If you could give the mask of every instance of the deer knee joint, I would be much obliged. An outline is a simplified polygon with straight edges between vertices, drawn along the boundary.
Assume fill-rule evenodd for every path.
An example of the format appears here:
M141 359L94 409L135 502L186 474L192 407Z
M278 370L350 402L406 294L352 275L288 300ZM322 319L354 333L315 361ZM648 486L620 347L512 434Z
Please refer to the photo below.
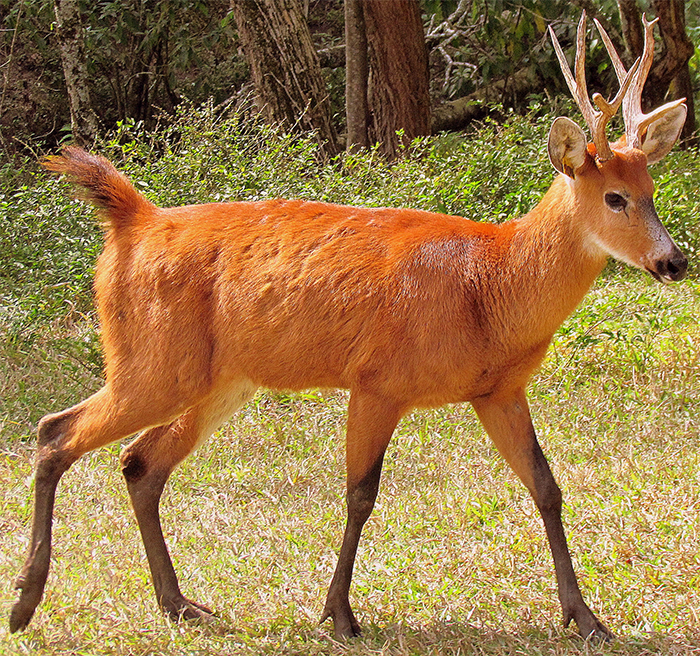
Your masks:
M147 466L143 457L136 453L127 450L120 456L122 473L128 484L129 483L134 483L143 478L147 471Z
M349 513L354 515L364 521L369 517L374 507L377 493L376 489L371 489L360 487L348 493L347 498L347 505Z
M38 431L36 469L35 475L37 483L55 484L60 478L64 474L78 457L69 449L62 447L61 442L69 431L73 413L62 412L54 415L47 415L39 421Z
M537 501L537 506L542 511L555 511L560 512L562 505L562 494L560 489L553 479L538 490Z
M53 449L41 448L37 456L35 472L35 480L37 486L47 485L55 485L64 473L68 470L75 459L64 453Z
M47 415L40 420L38 427L38 445L41 447L59 441L65 435L69 428L70 421L73 415L67 412L62 412L57 414Z

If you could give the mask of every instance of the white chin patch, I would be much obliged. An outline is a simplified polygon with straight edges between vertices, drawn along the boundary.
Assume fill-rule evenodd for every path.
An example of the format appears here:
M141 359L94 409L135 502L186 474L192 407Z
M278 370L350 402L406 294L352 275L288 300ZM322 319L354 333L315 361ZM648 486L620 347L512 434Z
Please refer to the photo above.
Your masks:
M629 264L634 265L618 255L605 245L601 243L597 236L589 231L584 242L587 252L594 257L599 257L609 255L617 259L624 261Z

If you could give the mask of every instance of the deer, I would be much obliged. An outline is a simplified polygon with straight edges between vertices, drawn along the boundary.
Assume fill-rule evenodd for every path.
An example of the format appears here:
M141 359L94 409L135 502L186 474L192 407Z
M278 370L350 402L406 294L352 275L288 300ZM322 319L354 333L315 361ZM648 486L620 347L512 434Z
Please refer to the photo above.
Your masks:
M346 432L346 525L320 622L332 618L335 638L344 640L362 632L348 599L360 536L377 498L384 454L399 420L412 410L468 401L498 450L528 490L542 518L552 557L565 627L573 620L583 638L610 640L614 636L585 603L574 571L561 518L562 494L535 435L526 394L527 383L541 363L556 330L578 305L611 256L667 283L684 279L688 262L657 216L648 166L664 157L676 142L687 112L683 99L670 102L645 115L640 97L653 55L653 24L645 19L644 53L628 72L599 24L621 86L610 103L597 93L589 100L585 77L586 13L578 24L574 75L550 25L550 34L566 80L593 138L568 117L555 118L548 136L548 155L557 175L538 205L525 215L497 225L413 209L351 207L301 200L246 201L163 208L151 204L107 159L70 145L44 163L50 171L68 176L96 207L106 230L104 247L96 266L94 285L105 364L105 383L96 393L74 406L42 418L38 426L33 517L29 552L15 586L22 591L10 614L11 632L26 628L43 595L49 570L52 518L58 481L74 462L88 451L136 434L120 454L120 464L145 549L158 606L174 620L211 621L213 610L183 596L163 534L159 512L161 494L173 469L260 389L342 388L349 390ZM626 134L611 144L606 135L606 124L622 105Z

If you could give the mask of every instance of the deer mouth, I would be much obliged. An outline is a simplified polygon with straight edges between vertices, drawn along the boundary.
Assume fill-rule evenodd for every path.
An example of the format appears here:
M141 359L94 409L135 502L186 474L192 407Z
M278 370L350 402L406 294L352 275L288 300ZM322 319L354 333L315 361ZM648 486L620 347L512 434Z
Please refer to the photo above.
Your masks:
M673 280L666 276L661 276L659 273L647 267L644 269L658 282L665 284L669 284Z

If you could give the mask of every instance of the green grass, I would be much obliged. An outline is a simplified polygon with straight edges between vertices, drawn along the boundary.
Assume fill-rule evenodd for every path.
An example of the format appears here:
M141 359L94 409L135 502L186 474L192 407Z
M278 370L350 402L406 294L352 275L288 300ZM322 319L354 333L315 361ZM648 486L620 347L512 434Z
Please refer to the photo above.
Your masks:
M52 567L44 598L27 632L9 636L6 621L16 595L11 586L27 552L32 498L33 426L42 414L74 403L99 386L100 359L89 293L91 263L100 241L87 210L66 199L66 186L37 174L35 183L3 193L11 228L0 228L4 262L22 262L0 294L0 398L0 654L142 655L307 654L700 654L700 428L700 285L696 273L680 284L662 287L638 272L612 265L556 336L545 363L530 387L532 412L540 440L565 496L564 521L580 583L590 607L619 637L612 645L589 645L561 626L554 574L541 522L531 499L488 440L468 405L412 413L401 422L387 454L378 503L362 537L350 598L364 630L363 637L341 645L332 639L332 623L318 624L344 527L344 448L345 392L315 391L293 395L262 392L174 472L161 504L165 532L185 594L216 609L221 621L210 628L172 624L158 612L142 547L118 464L119 444L87 455L64 476L58 490ZM541 148L542 120L518 119L504 127L487 125L470 140L446 139L420 144L421 156L410 156L392 168L362 157L309 174L313 146L272 132L263 143L259 125L206 131L179 125L177 150L161 135L118 136L105 146L158 203L198 202L219 194L235 197L294 195L346 202L404 205L504 217L532 205L550 179ZM664 181L656 204L692 256L698 243L697 155L673 155L655 176ZM500 149L484 147L498 133Z
M494 450L467 405L414 413L403 420L387 455L379 502L364 532L351 595L366 635L346 646L334 643L330 624L317 625L343 530L343 429L346 393L312 392L300 395L261 393L175 472L163 501L163 523L185 593L219 611L222 624L213 628L177 626L164 619L156 608L143 551L118 468L118 445L88 455L67 473L59 487L54 558L46 595L28 631L13 637L0 631L0 653L105 654L354 654L535 653L700 654L700 458L697 447L700 382L698 375L700 287L695 280L664 288L637 274L617 274L599 283L559 335L529 394L540 438L565 495L564 519L578 574L588 602L620 638L611 646L587 646L561 627L553 572L541 523L530 497ZM15 597L10 585L25 556L31 507L32 445L5 442L1 456L0 607L5 618Z

